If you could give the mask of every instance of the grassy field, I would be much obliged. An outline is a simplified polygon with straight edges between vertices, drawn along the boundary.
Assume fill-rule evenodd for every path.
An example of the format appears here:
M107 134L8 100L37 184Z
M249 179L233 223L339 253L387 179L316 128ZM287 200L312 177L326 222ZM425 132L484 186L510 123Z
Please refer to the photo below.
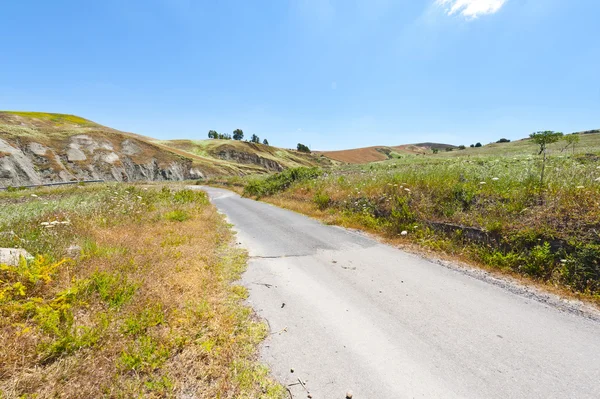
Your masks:
M561 142L552 146L544 181L540 182L541 159L532 144L525 142L511 143L476 149L421 156L416 155L365 165L352 165L325 170L305 169L289 170L275 176L236 180L229 183L243 186L244 194L320 218L329 223L368 230L379 234L400 244L413 245L488 268L561 289L600 303L600 136L596 134L584 136L575 151L560 151Z
M247 296L246 288L235 284L246 265L246 253L231 246L232 233L203 192L156 187L127 186L114 184L0 193L0 246L25 248L35 258L22 260L18 266L0 265L0 398L113 397L281 398L286 391L270 379L267 370L256 362L256 347L267 334L267 329L242 302Z

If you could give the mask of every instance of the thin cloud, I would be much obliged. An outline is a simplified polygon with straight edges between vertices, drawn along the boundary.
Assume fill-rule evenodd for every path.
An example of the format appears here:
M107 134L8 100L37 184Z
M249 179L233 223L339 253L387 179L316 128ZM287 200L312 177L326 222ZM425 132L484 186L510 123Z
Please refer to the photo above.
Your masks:
M500 10L507 0L435 0L437 5L445 8L447 14L450 15L459 14L467 18L476 18L483 15L493 14Z

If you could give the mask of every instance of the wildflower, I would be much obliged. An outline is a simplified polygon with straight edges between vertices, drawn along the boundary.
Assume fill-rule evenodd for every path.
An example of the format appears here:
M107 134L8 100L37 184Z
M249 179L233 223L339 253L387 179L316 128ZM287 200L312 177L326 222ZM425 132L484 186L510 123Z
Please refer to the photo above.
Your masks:
M137 196L137 198L141 200L143 198L141 196Z
M575 188L579 189L583 189L585 187L583 186L578 186Z
M407 230L401 232L402 237L403 236L405 236L409 233L406 231Z
M497 177L492 178L493 181L497 181L500 179Z
M31 197L37 198L38 196L39 195L33 194L31 194Z
M487 183L483 181L478 184L482 185L485 185Z

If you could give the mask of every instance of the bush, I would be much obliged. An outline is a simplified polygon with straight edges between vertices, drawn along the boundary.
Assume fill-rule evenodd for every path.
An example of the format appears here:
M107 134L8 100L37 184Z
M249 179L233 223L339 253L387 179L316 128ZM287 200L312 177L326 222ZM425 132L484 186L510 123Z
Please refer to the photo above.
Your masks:
M588 244L581 246L565 260L561 272L561 280L567 285L578 291L585 292L596 292L600 291L600 245L594 244Z
M282 191L288 188L295 182L303 181L318 178L323 172L317 168L312 168L300 167L288 169L280 173L264 178L254 179L249 182L244 189L244 196L251 196L259 198L264 196L268 196Z
M546 241L544 244L535 246L531 251L526 263L522 269L527 274L534 277L549 278L552 272L555 261L554 255L552 254L550 244Z
M321 192L317 192L314 196L313 200L319 209L322 210L326 209L330 204L331 202L331 198L325 193Z
M304 145L305 144L298 143L297 145L297 149L299 152L310 153L311 153L311 151L308 146Z
M498 143L509 143L511 140L505 138L501 138L501 139L496 142Z

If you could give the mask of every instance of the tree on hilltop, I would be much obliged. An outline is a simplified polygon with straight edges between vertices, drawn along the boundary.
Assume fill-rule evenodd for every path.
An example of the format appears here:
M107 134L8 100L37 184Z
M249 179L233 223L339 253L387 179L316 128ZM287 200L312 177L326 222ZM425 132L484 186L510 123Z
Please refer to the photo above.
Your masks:
M304 145L305 144L298 143L297 146L297 151L307 153L311 153L311 151L308 146Z
M244 134L242 130L241 129L237 129L233 131L233 139L236 140L242 140L244 136Z
M250 141L253 143L260 143L260 138L255 134L253 134Z
M269 144L268 140L266 139L264 139L263 142L263 144L268 146Z
M208 135L209 138L211 139L215 139L219 138L219 134L214 130L209 130Z

